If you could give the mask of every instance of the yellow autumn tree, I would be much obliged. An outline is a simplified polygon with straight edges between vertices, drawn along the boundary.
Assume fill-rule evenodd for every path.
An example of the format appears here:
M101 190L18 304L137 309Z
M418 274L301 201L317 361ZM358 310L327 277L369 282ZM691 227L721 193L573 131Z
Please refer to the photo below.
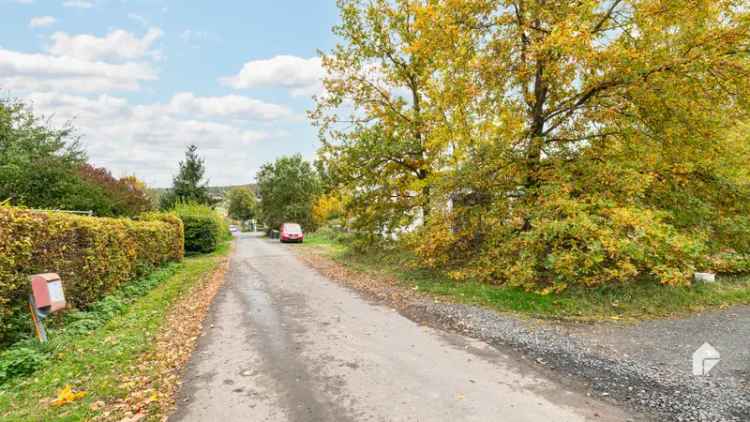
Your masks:
M379 3L344 2L344 12L370 15L375 3L387 17L403 22L411 37L404 37L381 25L378 39L397 40L397 53L368 50L370 62L383 63L395 54L411 57L411 63L421 63L421 121L425 129L422 143L429 152L431 212L413 245L428 264L448 268L457 279L466 277L556 291L572 284L595 285L649 278L671 285L687 283L694 269L712 269L712 257L728 251L739 256L750 253L750 182L747 177L750 156L741 123L748 121L750 85L750 19L747 1L727 0L511 0L458 0L424 1L405 0ZM356 95L343 95L358 108L361 125L345 132L350 144L364 146L358 153L368 157L369 144L380 148L383 139L367 140L373 130L402 134L390 119L372 111ZM350 184L355 190L379 184L380 172ZM353 25L352 34L361 36L361 27ZM331 154L333 162L340 163L342 155Z
M426 90L432 69L429 58L411 53L409 48L419 36L413 23L416 17L402 1L376 0L365 3L358 0L338 0L342 22L333 30L344 42L321 58L327 73L324 83L327 93L316 99L316 108L309 113L312 121L319 129L323 145L319 152L320 161L335 188L346 193L354 219L351 223L362 232L385 233L412 222L430 211L430 185L440 151L431 149L429 143L431 124L431 101Z
M333 220L343 217L344 213L344 207L343 202L337 194L327 194L319 196L313 205L312 210L312 218L317 227L322 227Z

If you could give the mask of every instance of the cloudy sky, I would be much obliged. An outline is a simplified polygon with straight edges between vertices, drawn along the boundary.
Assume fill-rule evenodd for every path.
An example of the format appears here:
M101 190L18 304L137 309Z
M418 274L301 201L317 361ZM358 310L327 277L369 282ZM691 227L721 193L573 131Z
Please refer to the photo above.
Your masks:
M318 144L315 131L308 123L304 113L313 105L310 96L320 90L321 70L316 50L330 50L336 42L330 30L338 18L334 0L215 1L139 0L0 0L0 96L22 98L58 125L70 120L78 128L93 165L108 167L115 176L135 174L152 186L167 187L187 144L195 143L206 160L208 177L213 185L250 183L261 164L278 156L298 152L311 159Z

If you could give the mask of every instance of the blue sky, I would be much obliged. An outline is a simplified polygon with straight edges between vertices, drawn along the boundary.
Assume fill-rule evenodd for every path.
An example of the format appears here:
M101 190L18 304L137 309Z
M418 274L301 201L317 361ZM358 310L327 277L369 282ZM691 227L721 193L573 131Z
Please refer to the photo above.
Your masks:
M298 152L311 159L318 145L316 131L308 124L304 113L313 105L310 96L320 91L320 66L316 50L330 50L336 41L330 30L339 17L334 0L250 1L86 0L0 0L0 88L3 96L17 97L32 103L36 112L50 117L56 126L70 120L77 127L93 164L109 168L115 176L135 174L153 186L168 186L187 143L196 143L207 164L207 174L213 185L249 183L261 164L282 155Z

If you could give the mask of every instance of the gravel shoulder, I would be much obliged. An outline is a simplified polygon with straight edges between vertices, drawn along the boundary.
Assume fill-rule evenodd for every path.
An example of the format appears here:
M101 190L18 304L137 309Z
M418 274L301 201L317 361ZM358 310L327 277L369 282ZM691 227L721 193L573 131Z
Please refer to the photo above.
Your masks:
M574 323L527 319L470 305L442 302L404 287L396 280L355 272L309 249L298 249L301 259L331 279L356 290L370 298L394 307L410 319L436 328L457 332L486 342L505 352L513 351L522 355L536 367L556 374L562 382L583 383L590 395L611 399L633 410L650 414L656 419L667 421L750 421L750 307L742 306L720 311L708 312L681 319L647 321L636 323ZM721 361L706 377L692 376L692 353L705 342L711 343L721 354Z

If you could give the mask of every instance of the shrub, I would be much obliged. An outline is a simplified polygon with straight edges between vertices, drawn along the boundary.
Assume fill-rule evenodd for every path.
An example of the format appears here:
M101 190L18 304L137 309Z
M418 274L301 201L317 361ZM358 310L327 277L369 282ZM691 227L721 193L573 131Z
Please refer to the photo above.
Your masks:
M317 235L327 240L338 242L343 241L350 240L351 235L345 231L342 227L338 226L327 225L319 228L315 233Z
M185 246L184 226L182 221L179 216L174 213L156 212L150 212L139 215L138 219L142 221L159 221L167 223L171 225L176 237L176 242L172 243L173 250L172 253L176 256L180 257L180 259L184 256Z
M707 268L709 264L703 259L705 248L699 232L687 237L665 222L658 213L643 208L615 207L604 204L585 204L565 198L556 198L540 203L533 213L531 227L523 229L523 221L484 218L477 224L465 224L455 231L456 223L445 219L434 218L414 248L429 267L450 269L450 275L457 279L469 278L492 283L500 283L543 292L561 291L570 286L583 286L590 287L633 282L644 277L665 285L684 285L690 282L694 270Z
M68 303L74 307L85 307L125 282L169 261L181 260L184 254L182 247L183 239L180 220L174 217L153 215L143 221L124 219L85 217L59 213L45 213L11 207L0 207L0 345L5 341L11 310L24 302L28 293L28 276L36 273L57 272L62 278Z
M4 352L0 353L0 384L8 379L29 374L33 372L47 360L47 355L38 348L30 345L22 347L12 348Z
M344 213L344 207L343 202L338 195L328 194L330 195L323 195L317 198L312 208L312 218L317 227L321 227L333 220L342 217Z
M209 253L214 251L217 247L220 241L226 238L228 231L228 227L223 217L219 215L216 211L205 205L189 203L180 203L175 206L174 211L182 221L184 226L185 240L184 248L186 253Z
M175 274L178 264L164 266L159 270L151 272L146 276L130 281L96 302L89 305L86 310L76 310L56 315L45 323L51 342L43 344L29 336L16 342L7 349L0 353L0 385L16 377L32 374L40 368L58 350L60 345L74 343L77 336L83 336L101 327L111 320L127 311L128 307L157 286ZM26 326L30 325L28 310L17 314L13 318L23 319Z
M185 248L186 252L208 253L214 251L218 244L218 232L219 228L215 220L207 216L186 215L182 217L185 227L185 237L186 241Z

